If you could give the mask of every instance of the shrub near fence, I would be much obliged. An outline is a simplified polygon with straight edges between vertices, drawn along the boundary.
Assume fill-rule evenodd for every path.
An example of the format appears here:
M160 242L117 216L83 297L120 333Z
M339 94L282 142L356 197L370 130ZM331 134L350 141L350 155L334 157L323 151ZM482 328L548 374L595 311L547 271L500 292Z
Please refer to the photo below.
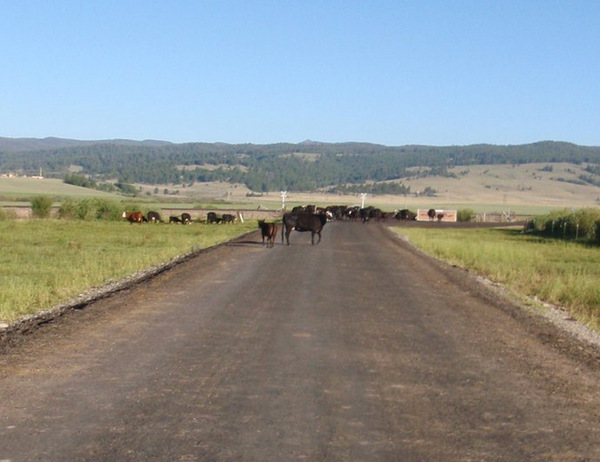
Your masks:
M59 218L64 219L98 220L121 221L123 211L128 208L128 205L118 201L104 199L93 198L89 199L68 199L61 204L58 214Z
M600 209L586 208L571 212L566 210L553 212L547 215L534 217L528 224L527 229L533 232L544 236L562 239L568 239L585 240L594 243L600 243Z
M53 204L52 198L47 196L35 196L31 201L32 215L37 218L49 218L51 209Z
M459 209L457 215L457 220L460 222L470 222L475 220L476 214L474 210L470 209Z

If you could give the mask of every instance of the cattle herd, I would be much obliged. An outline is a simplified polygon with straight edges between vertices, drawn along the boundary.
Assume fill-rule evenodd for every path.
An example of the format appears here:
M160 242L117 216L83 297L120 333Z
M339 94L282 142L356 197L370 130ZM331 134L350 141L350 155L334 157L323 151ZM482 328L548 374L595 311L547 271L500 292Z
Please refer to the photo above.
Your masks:
M367 207L329 206L323 208L309 205L295 207L289 212L284 213L282 217L281 242L290 245L289 237L292 231L305 232L311 232L311 245L319 244L321 240L321 233L326 223L333 220L352 221L359 221L366 223L372 220L382 221L388 218L394 218L398 220L415 220L417 215L407 209L392 213L388 213L373 207ZM278 231L277 223L268 223L264 220L258 220L258 226L261 230L263 243L272 248ZM315 243L315 236L319 237Z
M305 232L311 232L311 245L319 244L321 240L321 233L326 223L333 220L350 221L359 221L366 223L372 220L380 221L390 218L401 220L415 220L417 215L408 209L404 209L394 213L386 212L374 207L340 206L317 207L312 205L294 207L290 212L283 213L281 220L281 242L290 245L289 237L292 231ZM152 211L145 214L140 211L123 212L123 218L132 223L158 223L181 224L190 224L194 221L189 213L183 213L178 216L172 214L166 222L158 212ZM264 220L258 220L258 227L261 231L262 244L270 248L274 247L278 229L278 223ZM236 219L235 215L225 213L221 215L214 212L208 212L205 221L199 219L195 221L209 224L228 223L233 223ZM434 209L430 219L436 218Z
M122 214L124 219L132 224L135 223L158 223L181 224L190 224L194 221L189 213L185 212L180 215L172 215L165 221L158 212L150 211L146 214L140 211L131 212L127 211ZM206 220L207 223L233 223L235 220L235 216L230 214L224 214L220 216L213 212L208 212Z

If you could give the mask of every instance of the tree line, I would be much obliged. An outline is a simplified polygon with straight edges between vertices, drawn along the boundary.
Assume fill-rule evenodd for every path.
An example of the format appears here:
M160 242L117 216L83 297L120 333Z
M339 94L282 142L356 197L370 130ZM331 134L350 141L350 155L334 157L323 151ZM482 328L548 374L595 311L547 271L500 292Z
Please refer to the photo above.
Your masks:
M195 182L220 181L245 184L252 191L263 192L280 190L303 191L340 188L402 179L415 175L409 169L416 167L427 168L429 175L448 176L451 167L484 164L515 164L567 162L589 164L584 182L597 182L600 170L600 147L588 147L562 142L547 141L523 145L479 145L438 147L417 145L393 147L366 143L280 143L264 145L212 143L191 143L154 145L136 144L101 143L42 150L14 152L0 151L0 172L35 174L42 168L45 176L74 180L70 170L75 165L79 171L76 181L83 179L91 184L102 184L108 181L125 185L132 183L157 184L191 184ZM392 193L407 193L400 184Z

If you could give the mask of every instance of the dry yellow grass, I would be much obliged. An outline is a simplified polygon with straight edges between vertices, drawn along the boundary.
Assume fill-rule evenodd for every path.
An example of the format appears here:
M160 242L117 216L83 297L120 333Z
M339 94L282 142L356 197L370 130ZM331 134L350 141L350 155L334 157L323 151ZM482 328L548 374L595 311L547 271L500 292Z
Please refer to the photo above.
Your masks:
M486 277L509 288L516 293L536 298L555 305L561 306L574 317L596 329L600 330L600 248L579 242L548 239L523 234L520 229L420 229L404 227L393 228L395 232L406 235L412 243L426 252L440 259Z
M104 197L111 198L118 197L114 194L105 192L76 186L64 183L61 179L41 179L25 177L0 177L0 195L9 200L13 198L21 198L40 195L48 195L58 197Z
M558 163L542 163L518 165L476 165L449 169L458 177L417 176L418 169L413 169L415 176L397 181L411 187L412 194L405 196L381 195L368 195L364 204L376 206L388 211L405 208L415 209L422 208L473 208L476 212L509 211L532 214L542 214L554 209L592 207L600 207L600 188L592 185L580 185L556 179L575 180L583 171L585 165ZM248 196L253 192L243 185L219 182L188 185L135 185L141 188L140 200L149 201L170 201L191 206L212 201L228 204L235 208L255 209L259 207L272 210L281 208L280 191L274 191L258 196ZM5 196L48 194L67 196L99 196L106 193L64 184L59 180L13 179L0 178L0 195ZM304 193L288 191L286 202L288 206L310 203L320 205L330 204L361 205L360 194L348 195L326 194L318 192ZM414 192L423 191L427 186L438 191L435 197L416 196Z
M592 185L580 185L557 179L574 180L584 172L585 165L561 163L540 163L520 165L477 165L465 167L456 167L449 170L457 178L434 176L417 177L418 169L413 169L416 176L396 181L411 187L412 194L407 196L383 195L368 195L364 204L377 206L389 210L405 208L473 208L477 211L515 211L525 213L545 213L551 209L593 207L600 205L600 188ZM281 206L280 191L274 191L259 197L246 197L250 191L243 185L233 185L225 183L198 183L186 188L180 188L180 197L229 201L238 204L248 204L251 208L260 205L266 208L276 208ZM361 204L360 194L348 195L325 194L317 192L303 193L288 191L286 202L290 204L343 204L348 205ZM423 191L427 186L438 191L435 197L416 196L414 192ZM168 184L158 188L173 189ZM552 171L548 171L547 166L552 166Z
M556 208L573 207L580 208L600 205L600 188L592 185L580 185L564 181L560 181L556 179L576 180L578 175L583 174L585 165L578 165L562 163L542 163L515 166L511 165L479 165L464 167L456 167L448 170L458 178L436 177L413 178L401 182L411 187L411 191L421 191L428 186L437 190L439 203L464 204L494 204L505 208L528 205L536 205ZM543 170L548 166L552 166L552 171Z

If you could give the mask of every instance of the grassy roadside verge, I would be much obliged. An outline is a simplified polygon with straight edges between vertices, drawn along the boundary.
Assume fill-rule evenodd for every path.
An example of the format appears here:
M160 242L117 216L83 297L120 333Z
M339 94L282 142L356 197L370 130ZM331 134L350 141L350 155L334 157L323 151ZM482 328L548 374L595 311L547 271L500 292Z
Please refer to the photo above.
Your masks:
M407 235L410 242L427 253L439 259L466 269L501 284L515 292L563 307L575 318L600 331L600 247L579 243L562 241L526 235L515 229L426 229L393 228L397 233Z
M25 221L8 220L0 222L0 241L3 251L0 255L0 321L8 322L64 302L92 287L125 277L143 269L163 263L176 256L197 248L204 248L223 242L257 228L256 221L252 220L242 224L220 225L193 224L188 226L157 224L132 225L124 222L69 220L31 220Z

